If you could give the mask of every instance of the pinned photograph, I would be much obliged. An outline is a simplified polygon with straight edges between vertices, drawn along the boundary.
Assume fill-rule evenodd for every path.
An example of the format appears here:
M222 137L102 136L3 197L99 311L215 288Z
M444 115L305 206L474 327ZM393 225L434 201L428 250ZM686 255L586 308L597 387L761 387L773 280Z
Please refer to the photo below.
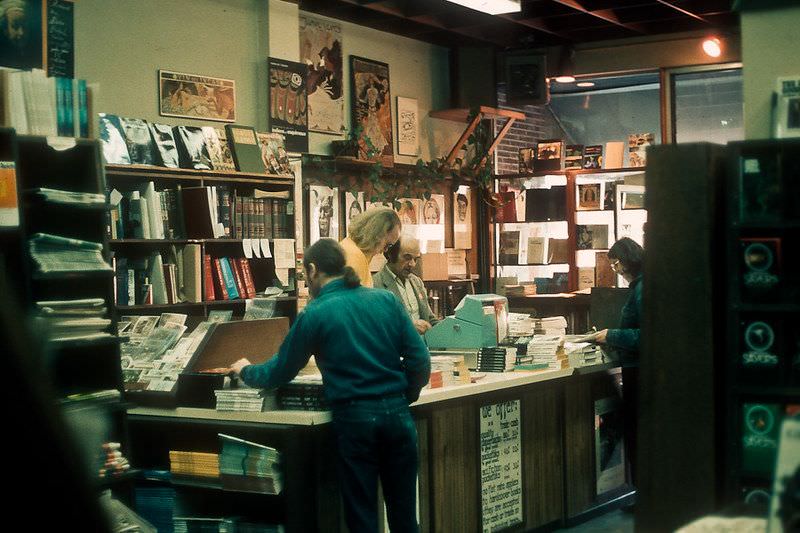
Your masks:
M346 232L349 233L349 227L352 219L366 210L365 199L364 192L359 191L355 193L349 192L345 192L344 199L345 197L344 211L345 217L345 224Z
M309 186L309 246L321 238L328 238L339 239L338 224L338 189L324 186Z
M423 224L444 224L444 196L434 194L427 200L423 201L422 212Z
M398 199L400 206L398 210L398 214L403 225L415 225L419 224L420 200L418 199L413 199L405 198L403 199Z

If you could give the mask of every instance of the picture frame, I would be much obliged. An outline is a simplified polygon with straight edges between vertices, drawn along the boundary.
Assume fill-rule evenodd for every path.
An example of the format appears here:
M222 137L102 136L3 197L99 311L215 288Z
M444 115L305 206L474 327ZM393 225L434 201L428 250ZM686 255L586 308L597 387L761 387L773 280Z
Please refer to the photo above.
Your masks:
M357 56L351 55L350 60L351 75L352 119L353 128L361 127L358 158L368 160L378 160L385 166L393 166L394 161L393 154L394 147L389 68L388 64ZM376 157L369 157L367 140L368 138L377 153Z
M397 96L397 141L398 145L397 150L398 155L415 156L419 154L419 117L418 104L417 99Z
M159 115L164 116L225 122L236 122L235 80L176 72L167 70L158 70L159 104Z
M308 246L312 245L321 238L332 238L339 241L339 199L338 189L320 185L309 185L308 190Z

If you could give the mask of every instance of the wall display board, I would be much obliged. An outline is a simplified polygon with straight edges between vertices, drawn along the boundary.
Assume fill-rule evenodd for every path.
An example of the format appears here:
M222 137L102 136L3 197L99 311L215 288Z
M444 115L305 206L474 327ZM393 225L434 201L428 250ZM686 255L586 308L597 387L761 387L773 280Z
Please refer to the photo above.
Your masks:
M482 526L484 532L497 531L523 522L521 459L520 399L482 406L480 410L480 459Z

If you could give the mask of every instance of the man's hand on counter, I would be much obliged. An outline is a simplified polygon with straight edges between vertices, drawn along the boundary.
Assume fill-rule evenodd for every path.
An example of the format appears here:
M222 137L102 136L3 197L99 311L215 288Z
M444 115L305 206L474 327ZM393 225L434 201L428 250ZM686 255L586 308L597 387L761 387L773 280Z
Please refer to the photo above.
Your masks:
M231 364L231 369L237 376L240 375L242 369L246 366L250 365L251 363L247 358L243 358Z
M607 337L608 329L603 329L594 334L594 342L595 342L599 344L605 344L607 340Z
M421 335L423 334L432 328L431 323L421 319L417 319L412 321L417 332Z

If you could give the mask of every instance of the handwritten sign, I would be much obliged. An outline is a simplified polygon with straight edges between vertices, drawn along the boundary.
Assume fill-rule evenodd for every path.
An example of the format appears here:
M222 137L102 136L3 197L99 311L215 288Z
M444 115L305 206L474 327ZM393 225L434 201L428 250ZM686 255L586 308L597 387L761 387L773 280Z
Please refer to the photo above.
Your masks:
M523 522L522 499L520 407L520 400L515 400L480 407L480 440L482 511L482 531L487 532L497 531Z
M70 0L47 0L47 8L46 15L47 27L46 31L47 39L47 76L57 76L69 78L74 78L74 3Z

